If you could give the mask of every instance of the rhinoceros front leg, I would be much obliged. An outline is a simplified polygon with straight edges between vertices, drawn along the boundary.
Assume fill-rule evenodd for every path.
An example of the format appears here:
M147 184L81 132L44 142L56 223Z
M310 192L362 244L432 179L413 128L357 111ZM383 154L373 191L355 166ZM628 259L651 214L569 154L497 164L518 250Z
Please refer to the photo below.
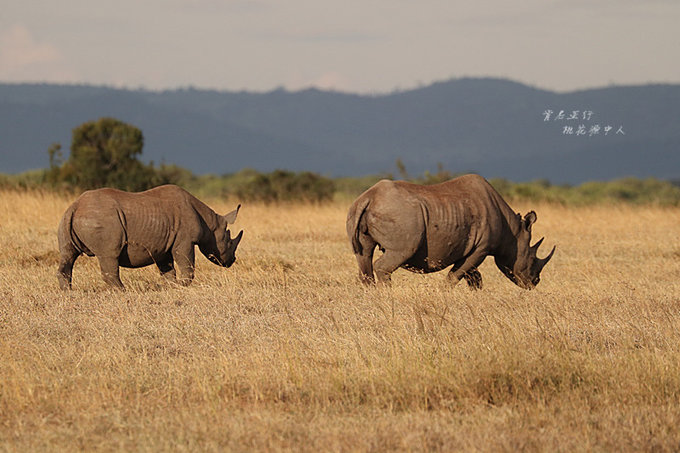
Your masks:
M194 245L192 243L190 247L184 246L180 246L173 250L173 257L180 273L179 283L184 286L188 286L192 281L194 277L195 255Z
M458 283L462 277L465 279L469 287L476 290L482 288L482 277L477 268L483 261L486 257L486 253L480 252L476 252L471 255L455 263L449 272L447 276L448 281L454 285Z
M482 289L482 278L481 273L475 268L463 275L463 277L466 281L471 290L472 289L477 290Z
M125 288L120 279L119 272L119 263L117 257L103 257L99 256L98 259L100 266L102 277L105 283L118 289L124 290Z
M174 282L176 281L176 272L173 263L172 257L170 257L164 261L160 261L156 263L159 270L162 276L168 280Z

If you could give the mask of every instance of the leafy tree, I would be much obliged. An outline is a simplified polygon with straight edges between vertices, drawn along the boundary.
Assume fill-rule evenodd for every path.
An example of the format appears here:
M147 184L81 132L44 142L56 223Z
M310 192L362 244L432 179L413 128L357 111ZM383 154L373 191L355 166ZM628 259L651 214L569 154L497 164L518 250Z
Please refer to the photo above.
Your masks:
M102 118L96 121L87 122L75 128L72 135L71 153L68 160L61 168L60 179L83 189L89 189L106 186L135 191L144 190L165 181L159 181L153 165L147 165L138 160L142 152L144 141L143 135L140 129L113 118ZM56 153L53 146L49 152L52 161Z

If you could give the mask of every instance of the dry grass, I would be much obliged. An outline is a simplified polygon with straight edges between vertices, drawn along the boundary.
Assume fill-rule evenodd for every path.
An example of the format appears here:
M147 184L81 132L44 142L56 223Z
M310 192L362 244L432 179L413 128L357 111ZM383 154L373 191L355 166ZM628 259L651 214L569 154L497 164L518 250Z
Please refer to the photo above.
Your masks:
M244 205L236 226L246 230L236 264L226 271L199 257L196 281L187 289L164 283L154 269L123 270L122 278L129 290L125 294L105 289L94 259L81 258L74 269L74 292L60 293L55 276L57 256L55 229L69 199L47 194L2 192L0 196L0 451L96 451L125 450L222 451L226 450L355 451L431 450L436 451L678 451L680 441L680 209L613 207L566 208L534 205L539 217L534 232L559 247L536 290L528 292L513 286L488 259L481 268L486 289L473 293L465 286L445 287L444 273L422 276L398 270L391 289L365 289L357 283L355 263L343 230L347 204L270 206ZM209 204L225 213L234 204L212 200Z

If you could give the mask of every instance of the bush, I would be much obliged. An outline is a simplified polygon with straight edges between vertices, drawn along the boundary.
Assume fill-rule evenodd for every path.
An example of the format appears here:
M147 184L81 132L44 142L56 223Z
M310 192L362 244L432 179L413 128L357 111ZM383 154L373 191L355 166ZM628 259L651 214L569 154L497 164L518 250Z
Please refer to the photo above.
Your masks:
M10 189L19 190L44 188L47 178L48 170L30 170L16 175L0 174L0 189Z
M576 203L611 202L622 202L638 204L680 205L680 188L672 183L651 178L646 179L630 178L625 178L606 182L589 182L576 187L571 201Z
M559 203L566 205L584 205L600 203L654 204L672 206L680 205L680 187L668 182L655 179L624 178L605 182L598 181L586 182L578 186L552 185L544 180L522 183L513 183L500 179L491 180L492 185L508 200L525 200L529 201Z
M291 201L300 201L319 202L331 200L336 192L336 188L333 180L310 172L303 172L297 173L289 171L279 170L269 173L261 173L253 169L246 168L236 173L219 176L212 174L197 176L182 176L179 181L186 189L200 197L234 197L244 201L284 202Z
M254 200L268 202L274 202L298 200L316 202L331 200L335 192L334 182L330 179L311 172L294 173L289 171L279 170L266 174L255 173L251 170L244 174L238 174L230 180L234 183L233 193L242 200Z

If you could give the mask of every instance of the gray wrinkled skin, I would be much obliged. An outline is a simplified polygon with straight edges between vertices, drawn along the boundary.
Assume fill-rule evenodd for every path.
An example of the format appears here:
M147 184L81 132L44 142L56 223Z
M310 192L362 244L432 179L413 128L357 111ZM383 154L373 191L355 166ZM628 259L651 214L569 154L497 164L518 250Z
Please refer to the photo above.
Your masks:
M223 216L217 214L207 206L182 188L172 185L164 185L138 194L107 188L84 192L66 211L58 228L60 259L57 275L60 287L65 290L71 288L72 271L75 260L82 254L98 257L103 279L107 284L120 289L125 289L119 277L119 266L133 268L155 264L163 276L175 282L175 264L180 272L179 284L189 285L194 277L195 244L212 263L228 268L235 260L235 251L242 237L243 230L233 240L227 225L235 222L240 205L233 211Z
M493 256L497 266L506 277L522 288L531 289L538 284L540 272L554 254L555 246L545 259L537 258L537 252L543 238L531 247L531 228L537 217L533 210L523 217L514 212L493 187L483 178L477 175L466 175L440 184L424 186L401 181L382 180L358 197L349 209L346 227L359 268L362 282L374 283L374 272L379 282L389 282L391 273L400 267L416 272L425 273L440 271L452 265L447 278L454 284L464 277L471 289L482 288L482 278L477 268L487 256ZM376 246L384 253L373 264L373 254Z

